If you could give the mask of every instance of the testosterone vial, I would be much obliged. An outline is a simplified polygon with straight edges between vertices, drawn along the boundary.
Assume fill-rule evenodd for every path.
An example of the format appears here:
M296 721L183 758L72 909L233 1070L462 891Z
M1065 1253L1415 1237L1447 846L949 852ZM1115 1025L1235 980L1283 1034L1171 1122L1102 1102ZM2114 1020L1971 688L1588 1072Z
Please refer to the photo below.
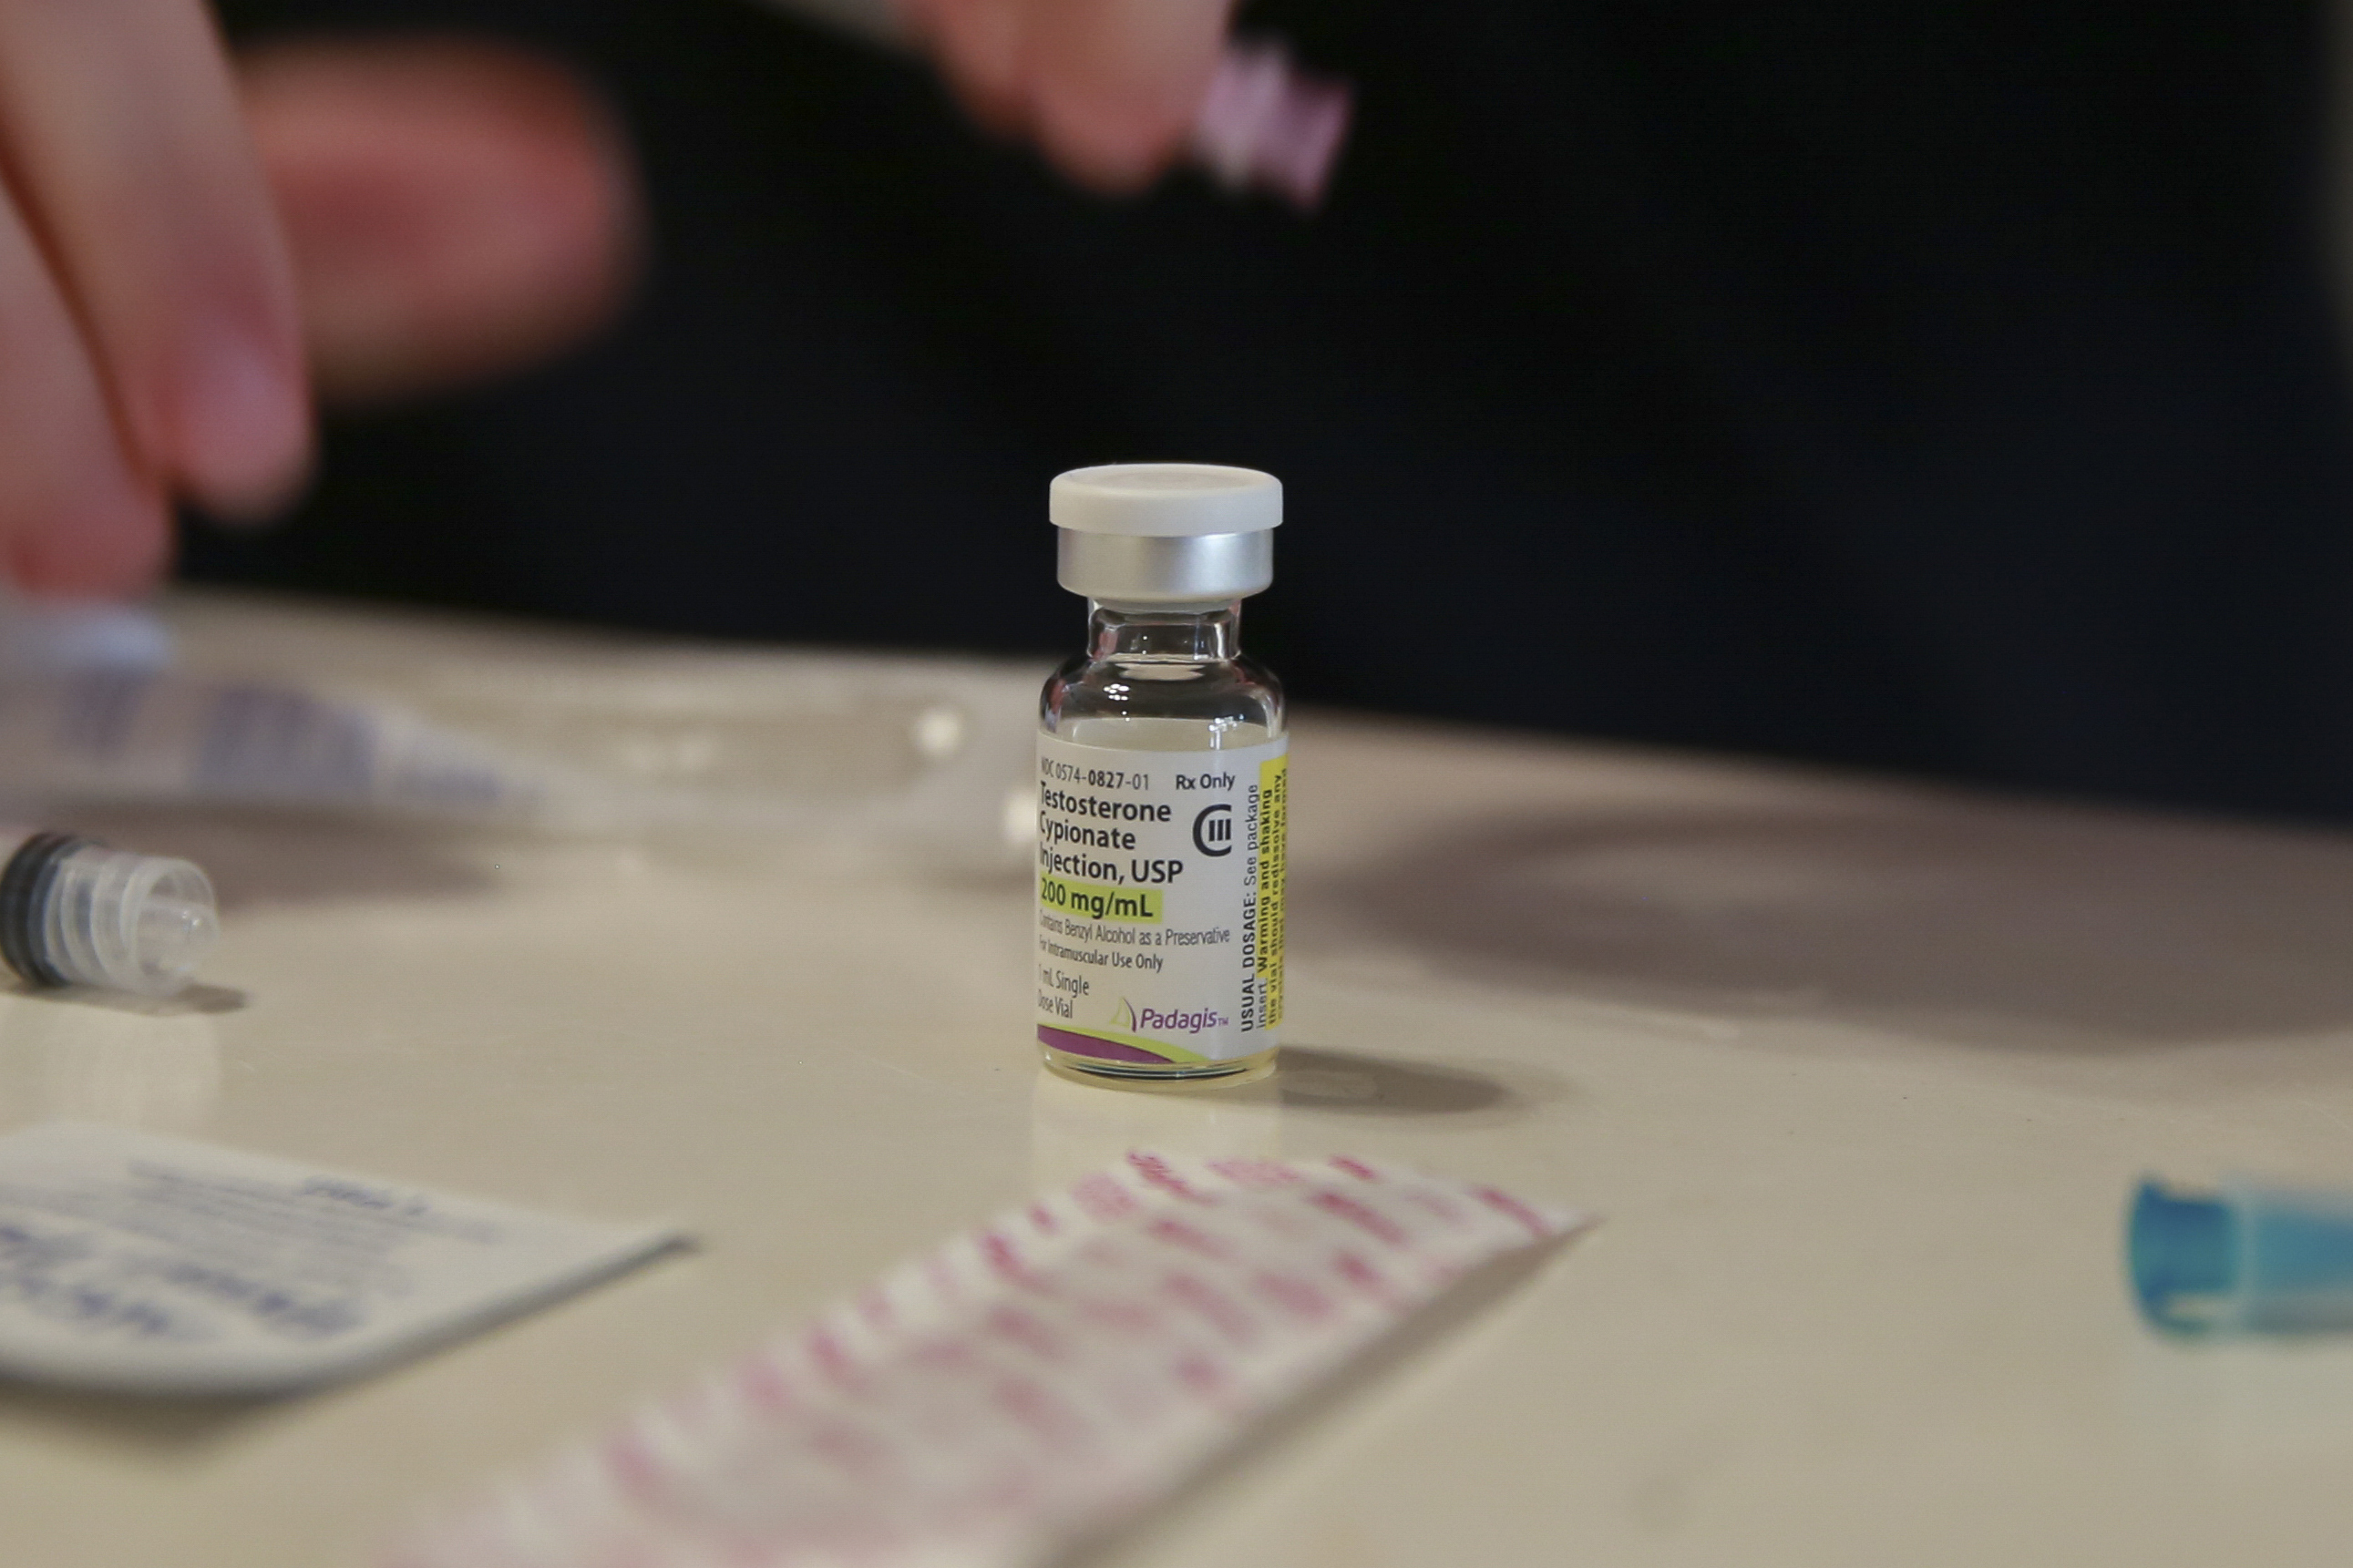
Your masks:
M1287 819L1287 742L1282 695L1272 675L1239 654L1240 601L1268 587L1282 500L1280 481L1257 470L1194 464L1130 464L1075 469L1052 481L1049 514L1059 533L1059 582L1090 601L1089 645L1046 682L1039 720L1036 961L1039 1039L1049 1068L1082 1081L1147 1088L1246 1082L1272 1071L1282 1010L1283 901Z

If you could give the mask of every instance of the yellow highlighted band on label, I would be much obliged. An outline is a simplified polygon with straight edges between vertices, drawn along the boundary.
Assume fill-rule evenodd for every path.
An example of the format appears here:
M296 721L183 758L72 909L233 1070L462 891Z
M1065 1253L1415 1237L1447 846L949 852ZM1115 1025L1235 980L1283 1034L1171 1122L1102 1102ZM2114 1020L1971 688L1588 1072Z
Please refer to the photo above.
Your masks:
M1272 1029L1282 1022L1283 1011L1284 904L1287 851L1288 754L1264 761L1261 766L1261 840L1258 876L1258 973L1262 1002L1262 1028Z
M1144 924L1159 924L1163 918L1163 897L1160 889L1121 888L1101 883L1073 881L1041 874L1039 879L1039 901L1048 908L1096 920Z

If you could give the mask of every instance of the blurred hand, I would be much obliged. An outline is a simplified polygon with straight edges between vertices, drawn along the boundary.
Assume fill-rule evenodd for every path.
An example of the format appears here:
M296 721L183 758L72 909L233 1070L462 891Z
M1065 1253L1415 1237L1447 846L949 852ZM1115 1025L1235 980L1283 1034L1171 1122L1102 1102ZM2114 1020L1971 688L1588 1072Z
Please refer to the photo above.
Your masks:
M625 293L638 252L637 186L620 142L588 94L554 66L489 46L411 41L280 46L251 58L240 90L202 0L5 0L0 10L0 574L28 591L82 596L135 593L153 584L169 561L172 503L183 498L231 519L266 513L300 488L311 452L311 378L328 396L356 400L409 394L512 369L574 340L607 318Z
M975 117L1000 133L1027 136L1071 177L1104 192L1133 191L1158 174L1181 151L1226 37L1235 0L899 0L911 26L934 56Z
M169 498L179 493L224 513L250 512L276 502L301 479L311 443L308 405L290 267L238 110L228 67L202 0L8 0L0 10L0 569L28 589L99 595L135 590L155 578L168 555Z
M131 594L153 584L168 562L171 505L183 498L228 518L262 515L299 489L311 453L310 388L349 402L407 395L515 368L576 340L609 318L626 295L641 250L642 208L624 143L590 94L558 68L508 48L446 40L287 42L248 56L237 84L202 0L0 0L0 573L30 591L75 595ZM1141 186L1181 150L1219 57L1233 0L902 0L911 23L984 123L1030 138L1071 175L1106 191Z

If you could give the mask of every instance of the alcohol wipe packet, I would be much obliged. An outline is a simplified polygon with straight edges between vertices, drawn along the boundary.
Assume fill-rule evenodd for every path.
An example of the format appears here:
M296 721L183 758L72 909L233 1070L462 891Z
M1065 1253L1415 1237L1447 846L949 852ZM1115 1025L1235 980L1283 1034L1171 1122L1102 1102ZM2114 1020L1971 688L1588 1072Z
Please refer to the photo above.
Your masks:
M1044 1563L1169 1494L1264 1416L1307 1391L1483 1264L1571 1236L1588 1222L1484 1187L1364 1161L1179 1160L1143 1152L904 1264L829 1313L463 1511L422 1526L384 1557L381 1568L1005 1568Z
M186 1141L106 1126L54 1122L0 1136L0 1376L137 1394L257 1395L282 1393L371 1371L431 1344L538 1307L644 1260L682 1238L673 1228L576 1221Z

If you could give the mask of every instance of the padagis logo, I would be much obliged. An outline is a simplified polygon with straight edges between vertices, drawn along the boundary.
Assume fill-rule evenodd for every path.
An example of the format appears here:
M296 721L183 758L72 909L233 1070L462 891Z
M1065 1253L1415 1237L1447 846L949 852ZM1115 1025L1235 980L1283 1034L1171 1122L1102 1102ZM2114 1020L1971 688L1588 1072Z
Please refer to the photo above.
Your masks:
M1160 1010L1147 1006L1134 1011L1139 1031L1193 1034L1227 1026L1230 1020L1212 1008Z

